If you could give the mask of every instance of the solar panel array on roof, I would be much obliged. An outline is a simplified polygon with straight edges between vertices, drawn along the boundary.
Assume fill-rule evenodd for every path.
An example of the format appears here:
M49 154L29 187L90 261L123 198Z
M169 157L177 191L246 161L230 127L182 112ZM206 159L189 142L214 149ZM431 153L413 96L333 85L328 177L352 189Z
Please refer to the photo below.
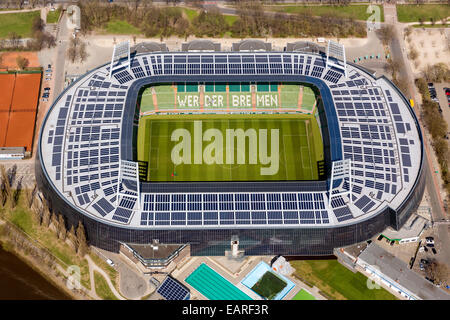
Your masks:
M158 287L157 292L167 300L189 300L190 298L190 294L189 289L188 289L183 285L175 279L170 276L167 276L164 280L162 284Z
M349 72L350 76L346 79L341 69L325 69L323 57L294 53L190 54L164 53L133 57L130 68L116 71L110 80L104 73L105 68L93 74L70 94L66 95L55 110L58 114L56 123L46 138L51 148L50 162L54 169L54 180L63 182L66 189L73 191L76 204L103 217L111 213L111 219L123 223L130 223L134 211L139 211L140 215L138 220L141 226L249 225L280 224L330 224L329 214L335 215L338 221L345 221L352 218L351 208L357 208L364 213L374 209L385 199L391 199L403 189L405 183L412 181L413 168L417 165L413 155L417 147L413 139L406 137L415 127L409 123L394 92L378 86L374 80L353 68ZM278 74L304 75L323 79L330 88L337 115L338 130L341 135L343 158L352 160L352 186L354 206L349 206L346 197L333 199L331 208L325 208L325 192L315 192L307 194L299 192L231 193L190 193L182 195L143 194L143 208L137 209L134 197L121 197L116 208L116 199L120 154L120 139L125 103L128 87L137 79L155 75L271 75ZM128 189L123 192L131 196L137 195L137 185L124 180L120 187ZM226 87L219 83L208 83L205 88L209 92L224 92ZM249 90L249 82L242 82L236 90L245 91ZM198 89L184 83L185 92ZM272 89L269 84L267 91L276 92L278 88ZM396 135L400 135L400 147ZM341 187L349 187L345 181Z

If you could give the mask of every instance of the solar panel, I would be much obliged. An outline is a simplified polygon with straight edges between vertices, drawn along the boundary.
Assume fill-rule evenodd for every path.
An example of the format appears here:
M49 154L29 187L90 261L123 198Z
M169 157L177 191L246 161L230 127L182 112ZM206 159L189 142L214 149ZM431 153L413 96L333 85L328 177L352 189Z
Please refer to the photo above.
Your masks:
M173 278L169 276L167 276L161 285L158 287L157 292L167 300L187 300L190 298L190 294L189 289Z

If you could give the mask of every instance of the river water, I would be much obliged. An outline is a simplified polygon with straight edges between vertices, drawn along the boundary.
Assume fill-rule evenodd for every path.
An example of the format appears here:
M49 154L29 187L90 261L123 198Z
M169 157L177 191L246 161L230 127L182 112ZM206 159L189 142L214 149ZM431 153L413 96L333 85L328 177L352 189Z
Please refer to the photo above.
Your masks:
M52 284L15 255L3 250L0 245L0 300L12 299L25 300L66 300L71 298L67 294Z

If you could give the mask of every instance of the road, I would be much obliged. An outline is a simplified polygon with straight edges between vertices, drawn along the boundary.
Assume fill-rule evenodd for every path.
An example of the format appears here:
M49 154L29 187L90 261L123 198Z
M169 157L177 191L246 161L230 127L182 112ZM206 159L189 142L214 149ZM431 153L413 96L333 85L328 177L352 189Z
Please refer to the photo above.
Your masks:
M414 84L414 75L411 69L411 66L407 58L403 36L403 31L404 25L398 22L396 8L395 4L384 4L384 10L385 22L393 25L395 30L395 35L391 45L391 53L393 58L403 62L404 68L399 69L401 76L408 80L408 91L406 94L407 98L412 98L417 102L422 100ZM425 154L424 173L426 176L426 186L429 195L433 218L435 220L445 219L447 216L444 209L440 191L439 180L436 174L431 157L433 151L430 143L424 133ZM435 227L442 249L437 258L450 265L450 239L448 225L440 225ZM421 125L422 132L425 133L423 126ZM420 114L417 115L420 120Z

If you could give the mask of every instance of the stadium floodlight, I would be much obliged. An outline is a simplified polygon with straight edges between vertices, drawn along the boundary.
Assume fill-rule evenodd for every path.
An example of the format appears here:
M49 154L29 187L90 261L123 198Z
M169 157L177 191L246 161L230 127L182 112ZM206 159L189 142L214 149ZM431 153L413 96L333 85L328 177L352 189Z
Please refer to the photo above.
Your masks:
M127 67L130 68L130 46L129 41L125 41L114 46L112 57L111 61L110 68L109 78L111 78L113 71L119 68ZM122 64L117 64L117 62L119 62L121 58L125 56L126 54L127 59L126 61L121 63Z
M340 69L344 71L345 77L347 77L346 57L345 53L345 49L344 45L330 40L329 42L328 40L327 52L326 69L330 69L328 68L333 67ZM337 61L341 59L342 63L342 64ZM332 59L329 58L331 57Z
M331 207L331 201L333 197L349 194L350 203L352 203L352 188L351 161L349 158L344 160L336 161L332 162L332 167L330 183L328 198L329 207ZM334 182L340 180L347 180L348 184L348 190L341 190L337 192L333 193L334 189Z
M119 206L121 196L125 196L137 199L136 200L137 206L137 210L140 210L140 199L139 176L139 165L137 162L122 160L120 160L119 173L119 177L118 181L117 190L116 206ZM129 183L124 183L125 180Z

